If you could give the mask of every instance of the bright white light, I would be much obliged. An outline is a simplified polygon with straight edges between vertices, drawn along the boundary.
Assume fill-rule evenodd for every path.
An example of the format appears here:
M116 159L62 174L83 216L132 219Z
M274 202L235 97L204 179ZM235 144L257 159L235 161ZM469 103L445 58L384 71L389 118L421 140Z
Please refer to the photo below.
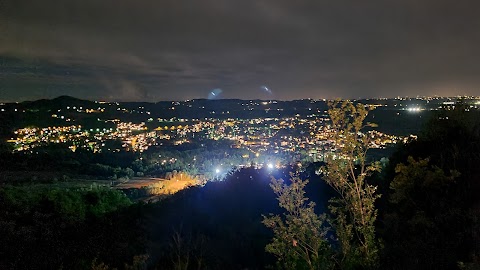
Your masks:
M220 173L220 169L218 168L214 171L218 174Z
M274 167L275 166L271 163L267 163L269 164L267 165L268 169L273 169Z
M407 111L412 112L419 112L423 109L419 108L408 108Z

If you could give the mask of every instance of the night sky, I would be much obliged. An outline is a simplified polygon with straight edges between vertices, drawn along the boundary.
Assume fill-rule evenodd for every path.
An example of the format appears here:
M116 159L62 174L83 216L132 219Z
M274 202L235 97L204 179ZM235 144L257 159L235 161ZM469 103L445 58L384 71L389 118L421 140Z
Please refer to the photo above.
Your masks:
M330 1L278 0L265 1L253 0L0 0L0 101L18 101L69 95L86 99L132 101L182 100L196 98L214 98L271 99L387 97L427 95L480 95L480 0L334 0Z

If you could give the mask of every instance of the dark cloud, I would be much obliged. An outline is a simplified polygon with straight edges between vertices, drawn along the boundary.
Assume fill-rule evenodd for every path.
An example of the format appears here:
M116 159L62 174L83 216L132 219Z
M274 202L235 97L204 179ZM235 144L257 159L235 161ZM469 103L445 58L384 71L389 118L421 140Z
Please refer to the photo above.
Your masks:
M307 98L394 96L403 95L452 95L463 94L480 95L480 55L480 21L477 14L480 4L478 0L406 0L402 1L384 0L337 0L333 1L277 0L264 1L202 0L144 0L140 1L122 0L2 0L0 4L0 100L18 100L67 94L84 98L101 99L144 100L206 98L212 89L221 88L225 98L261 98L264 94L258 88L264 84L275 90L275 98L284 99Z

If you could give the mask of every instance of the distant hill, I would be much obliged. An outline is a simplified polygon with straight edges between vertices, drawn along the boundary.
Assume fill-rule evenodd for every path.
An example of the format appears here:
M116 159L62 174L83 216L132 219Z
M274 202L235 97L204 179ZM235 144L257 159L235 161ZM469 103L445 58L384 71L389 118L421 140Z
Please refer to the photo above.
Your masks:
M9 103L0 105L0 122L0 135L7 138L15 129L31 125L35 126L66 125L79 124L89 126L96 126L105 120L118 119L127 122L142 122L175 121L182 119L197 119L214 118L218 119L239 118L244 119L298 117L304 118L315 117L328 117L326 112L328 108L326 101L309 99L287 101L271 100L256 100L222 99L215 100L199 99L180 101L136 102L99 102L80 99L69 96L62 96L52 99L43 99L35 101L27 101L19 103ZM433 110L439 109L445 101L456 102L455 98L451 99L447 98L435 99L409 98L405 99L366 99L358 101L367 104L374 104L378 106L369 116L367 120L379 124L378 130L390 134L400 135L417 134L432 114ZM69 121L55 119L53 115L58 115L64 119L72 119ZM477 101L471 98L470 102Z
M48 110L65 108L67 106L92 106L96 103L88 100L84 100L69 96L60 96L53 99L42 99L34 101L25 101L18 104L25 109L38 110Z

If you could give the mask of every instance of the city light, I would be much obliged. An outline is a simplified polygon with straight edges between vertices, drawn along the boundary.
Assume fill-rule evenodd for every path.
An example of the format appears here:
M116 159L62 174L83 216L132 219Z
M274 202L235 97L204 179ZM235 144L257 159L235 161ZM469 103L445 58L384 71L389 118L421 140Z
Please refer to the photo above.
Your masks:
M415 108L408 108L407 111L412 112L414 113L419 112L423 109L417 107Z

